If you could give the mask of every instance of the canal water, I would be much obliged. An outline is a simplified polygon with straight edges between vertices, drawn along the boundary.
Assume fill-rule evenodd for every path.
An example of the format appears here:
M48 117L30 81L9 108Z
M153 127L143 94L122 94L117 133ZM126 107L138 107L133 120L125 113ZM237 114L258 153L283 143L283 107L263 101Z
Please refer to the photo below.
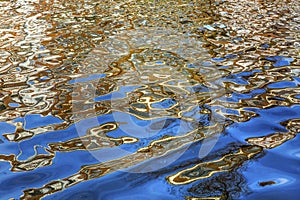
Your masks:
M298 199L300 180L300 150L299 146L300 114L300 2L291 0L182 0L178 1L156 0L133 1L59 0L0 0L0 199L55 199L144 200L259 199Z

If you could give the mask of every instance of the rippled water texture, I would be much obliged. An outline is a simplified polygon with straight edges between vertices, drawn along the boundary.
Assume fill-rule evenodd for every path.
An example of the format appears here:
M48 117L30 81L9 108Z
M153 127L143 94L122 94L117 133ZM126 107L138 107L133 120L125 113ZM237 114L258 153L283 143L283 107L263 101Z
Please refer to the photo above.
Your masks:
M300 194L300 150L299 146L300 110L300 2L296 0L223 0L163 1L149 0L142 1L48 0L0 0L0 199L72 199L131 200L144 199L159 200L184 199L188 200L211 199L298 199Z

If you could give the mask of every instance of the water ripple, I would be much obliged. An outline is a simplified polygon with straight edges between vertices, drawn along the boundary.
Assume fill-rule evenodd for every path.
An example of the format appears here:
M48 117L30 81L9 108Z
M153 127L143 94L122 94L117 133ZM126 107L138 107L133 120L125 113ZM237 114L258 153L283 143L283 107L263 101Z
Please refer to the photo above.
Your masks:
M97 199L250 199L288 198L295 199L297 195L300 150L297 145L300 122L299 109L299 76L300 56L299 33L300 13L298 1L276 0L270 2L249 0L162 1L93 1L20 0L20 1L0 1L0 149L1 197L21 199L64 199L74 198Z

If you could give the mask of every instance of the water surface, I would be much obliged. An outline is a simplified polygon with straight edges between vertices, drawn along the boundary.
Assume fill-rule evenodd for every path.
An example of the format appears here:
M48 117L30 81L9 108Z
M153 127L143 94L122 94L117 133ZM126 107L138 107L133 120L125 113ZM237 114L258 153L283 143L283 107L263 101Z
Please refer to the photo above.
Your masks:
M2 1L0 8L0 199L129 199L167 199L295 199L299 196L300 152L299 146L300 110L299 82L300 64L300 5L298 1L285 0L259 1L249 0L155 1L104 1L84 0L78 1L34 0Z

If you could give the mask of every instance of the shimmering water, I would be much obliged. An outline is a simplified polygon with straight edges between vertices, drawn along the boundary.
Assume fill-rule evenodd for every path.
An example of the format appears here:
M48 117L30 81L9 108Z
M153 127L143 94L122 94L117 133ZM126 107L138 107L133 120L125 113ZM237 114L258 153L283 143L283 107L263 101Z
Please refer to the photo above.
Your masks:
M300 180L300 150L299 146L300 112L300 2L290 0L239 0L163 1L150 0L146 1L44 0L19 0L13 1L1 0L0 6L0 199L122 199L129 200L144 199L159 200L182 199L192 200L205 199L298 199Z

